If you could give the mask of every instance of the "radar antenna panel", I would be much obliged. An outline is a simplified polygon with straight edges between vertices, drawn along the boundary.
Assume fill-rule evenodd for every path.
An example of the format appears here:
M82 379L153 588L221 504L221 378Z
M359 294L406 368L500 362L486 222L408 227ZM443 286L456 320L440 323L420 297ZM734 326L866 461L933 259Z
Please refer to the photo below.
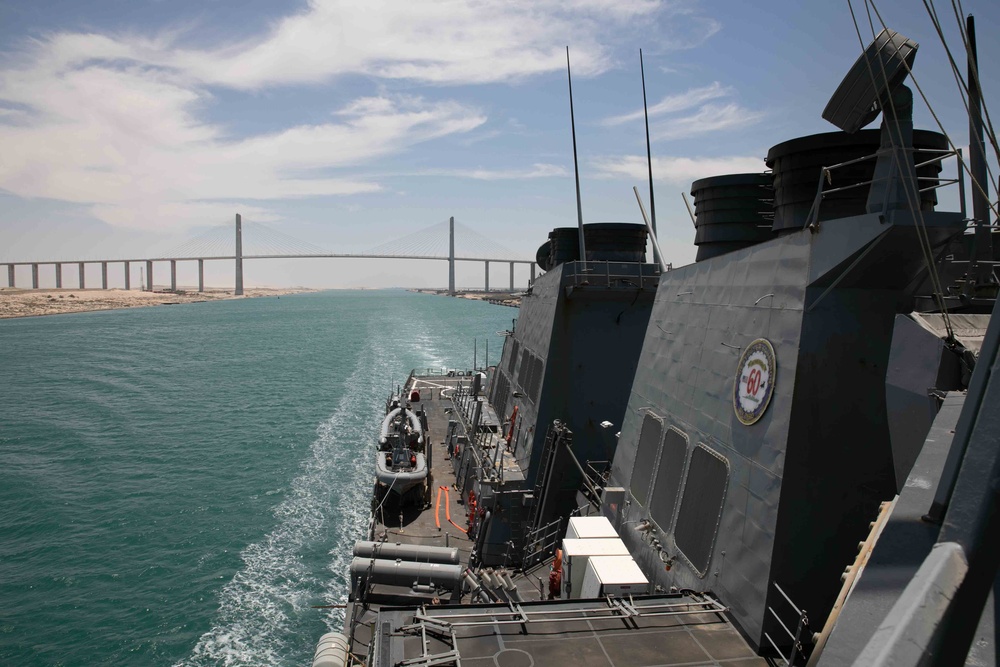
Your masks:
M874 40L854 64L828 103L822 114L823 118L848 133L853 133L874 121L882 109L882 102L892 91L904 81L912 66L918 46L917 43L894 31L885 29Z

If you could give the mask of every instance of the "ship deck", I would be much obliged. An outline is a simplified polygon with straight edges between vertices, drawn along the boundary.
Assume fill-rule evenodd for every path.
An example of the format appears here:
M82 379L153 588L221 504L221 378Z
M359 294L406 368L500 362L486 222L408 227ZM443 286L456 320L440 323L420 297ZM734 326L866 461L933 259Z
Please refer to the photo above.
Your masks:
M365 658L368 666L450 664L509 667L574 663L577 667L635 665L725 665L735 667L765 666L769 663L758 657L728 620L718 604L708 598L680 594L636 597L624 605L603 600L545 600L548 564L544 563L514 577L521 603L459 604L401 587L373 585L363 602L353 602L346 607L348 623L355 619L351 654ZM414 407L423 409L427 420L426 442L430 456L429 484L421 500L402 505L390 499L375 509L369 539L458 549L462 564L466 566L474 545L466 533L468 514L456 487L454 467L445 441L449 420L455 420L459 435L468 437L459 402L452 400L461 386L469 387L470 376L415 376L405 394L416 389L421 397Z
M418 610L383 608L378 618L377 655L372 667L387 667L402 664L460 664L466 667L527 667L531 665L570 665L592 667L710 665L736 667L765 667L769 663L756 655L721 613L702 611L705 598L678 594L665 596L647 596L628 599L531 602L514 605L469 605L425 607Z
M412 406L424 410L428 422L425 437L429 463L429 473L425 496L420 500L411 496L403 504L390 494L380 506L374 508L374 518L370 538L379 541L457 548L463 563L467 563L474 545L466 533L468 519L465 505L455 487L455 476L445 440L448 424L456 408L449 396L463 383L467 385L470 377L429 376L413 378L405 393L415 390L419 392L421 400ZM369 595L369 600L395 604L417 604L428 601L428 597L403 588L376 585ZM464 427L459 419L458 430L464 435Z

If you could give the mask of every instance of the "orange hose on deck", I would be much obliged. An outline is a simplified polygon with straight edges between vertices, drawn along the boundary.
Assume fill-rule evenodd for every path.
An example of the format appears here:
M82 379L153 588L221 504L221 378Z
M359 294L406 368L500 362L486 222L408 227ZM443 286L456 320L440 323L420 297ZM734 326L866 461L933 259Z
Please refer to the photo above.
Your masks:
M437 496L435 507L435 522L436 526L440 531L439 509L442 489L447 489L443 486L439 486ZM447 511L447 505L446 508Z
M467 530L463 528L457 524L451 519L450 514L450 507L448 489L445 485L439 488L439 499L440 497L440 489L443 489L445 493L446 505L446 517L449 523L450 523L459 530L467 534Z

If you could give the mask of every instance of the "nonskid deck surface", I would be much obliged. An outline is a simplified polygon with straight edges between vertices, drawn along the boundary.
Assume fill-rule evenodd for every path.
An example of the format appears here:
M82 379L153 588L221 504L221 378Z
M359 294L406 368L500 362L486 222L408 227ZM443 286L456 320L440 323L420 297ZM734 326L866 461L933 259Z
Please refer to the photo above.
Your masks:
M400 664L454 664L459 658L463 667L514 667L534 665L572 665L576 667L670 666L713 665L736 667L764 667L769 663L755 655L737 631L718 613L702 612L704 600L695 596L676 595L647 597L611 602L600 600L522 603L516 609L503 605L434 606L415 610L383 608L378 618L377 660L372 667L387 667ZM618 605L623 602L637 614L623 613Z

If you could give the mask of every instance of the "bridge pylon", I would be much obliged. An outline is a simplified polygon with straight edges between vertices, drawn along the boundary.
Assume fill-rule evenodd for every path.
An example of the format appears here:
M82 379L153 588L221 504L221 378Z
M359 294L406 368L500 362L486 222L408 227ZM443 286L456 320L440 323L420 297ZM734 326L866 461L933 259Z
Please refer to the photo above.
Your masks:
M455 281L455 226L454 217L450 217L449 226L449 285L448 287L450 295L454 295L456 290Z
M242 232L242 220L241 215L237 212L235 222L235 285L234 294L241 297L244 293L243 276Z

